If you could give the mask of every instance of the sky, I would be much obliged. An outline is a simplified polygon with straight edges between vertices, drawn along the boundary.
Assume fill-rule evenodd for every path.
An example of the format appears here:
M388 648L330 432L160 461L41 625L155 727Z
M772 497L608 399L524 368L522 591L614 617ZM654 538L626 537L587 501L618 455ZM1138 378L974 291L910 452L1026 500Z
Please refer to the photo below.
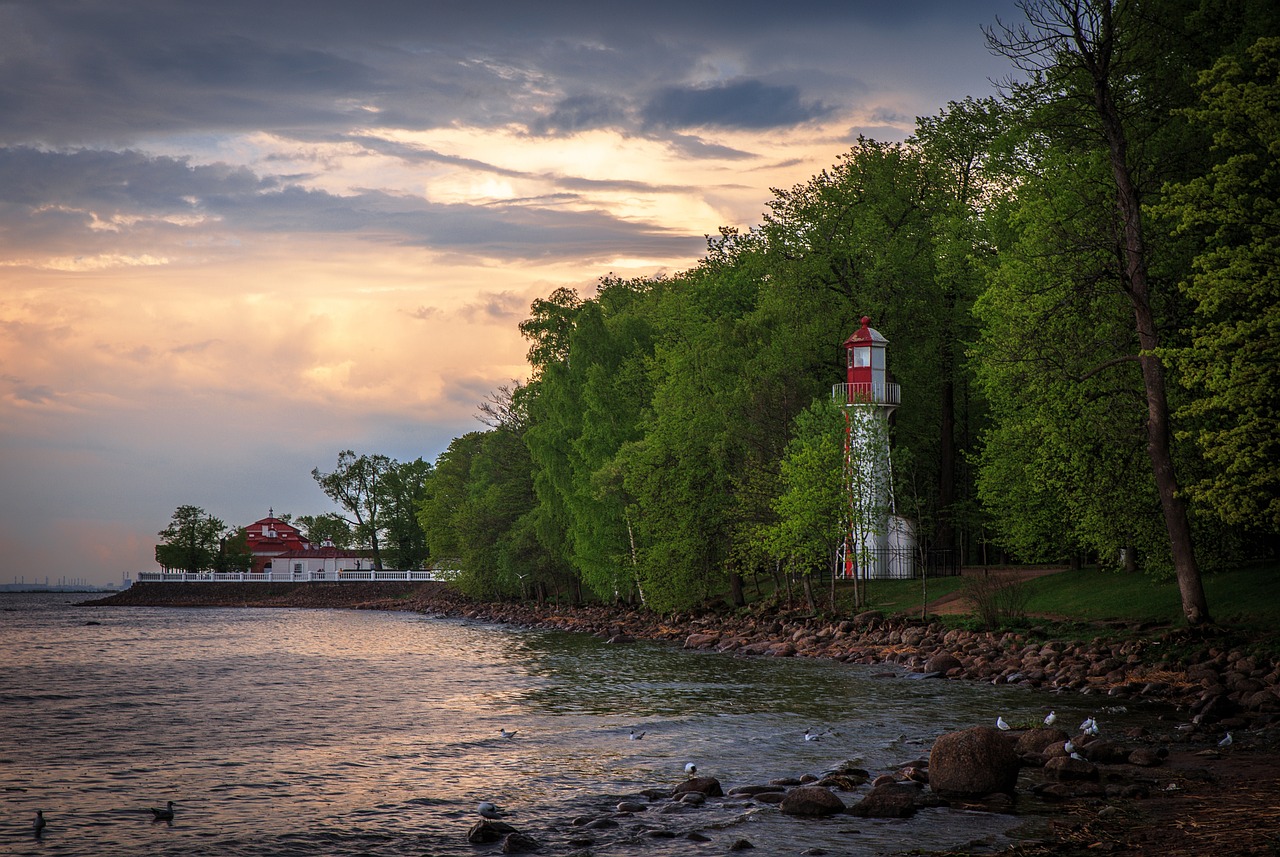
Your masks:
M484 427L474 417L488 393L528 374L518 325L534 300L564 286L590 297L600 276L672 273L693 267L719 227L758 225L774 188L792 188L838 161L860 135L898 141L951 101L990 95L1010 68L986 50L981 26L1018 19L1012 0L860 0L715 3L692 0L627 3L401 0L0 0L0 560L0 583L74 579L104 584L154 568L154 545L179 505L193 505L237 527L274 513L315 514L336 510L310 474L332 469L341 450L433 461L455 436Z

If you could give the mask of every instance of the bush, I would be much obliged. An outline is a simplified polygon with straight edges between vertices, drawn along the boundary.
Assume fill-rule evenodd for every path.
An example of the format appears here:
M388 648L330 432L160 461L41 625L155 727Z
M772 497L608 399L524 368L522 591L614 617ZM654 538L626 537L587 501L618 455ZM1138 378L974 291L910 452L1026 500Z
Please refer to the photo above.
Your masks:
M1024 624L1026 620L1026 608L1028 595L1020 580L1012 574L984 570L972 576L967 576L962 587L963 596L970 606L979 624L988 629L1003 626Z

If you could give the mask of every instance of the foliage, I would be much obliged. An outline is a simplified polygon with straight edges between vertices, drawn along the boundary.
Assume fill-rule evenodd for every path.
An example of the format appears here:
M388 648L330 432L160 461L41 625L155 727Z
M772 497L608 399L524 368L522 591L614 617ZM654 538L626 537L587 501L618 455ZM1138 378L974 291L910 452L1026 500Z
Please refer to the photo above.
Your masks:
M224 522L193 505L181 505L174 511L170 524L158 534L163 542L155 547L156 560L164 568L195 572L216 568L221 559L227 565L236 552L228 553L224 548L223 540L232 535Z
M1212 131L1217 161L1208 172L1172 188L1164 212L1176 220L1179 231L1196 237L1203 244L1182 287L1198 306L1191 328L1192 342L1170 354L1182 371L1181 383L1196 394L1180 412L1188 424L1184 435L1194 440L1210 467L1190 489L1199 506L1228 525L1280 533L1280 356L1280 37L1258 39L1243 57L1225 56L1199 78L1200 104L1183 111L1192 121Z
M337 549L349 549L354 541L354 535L346 519L335 513L323 513L319 515L301 515L296 517L296 522L306 538L316 546L328 541Z

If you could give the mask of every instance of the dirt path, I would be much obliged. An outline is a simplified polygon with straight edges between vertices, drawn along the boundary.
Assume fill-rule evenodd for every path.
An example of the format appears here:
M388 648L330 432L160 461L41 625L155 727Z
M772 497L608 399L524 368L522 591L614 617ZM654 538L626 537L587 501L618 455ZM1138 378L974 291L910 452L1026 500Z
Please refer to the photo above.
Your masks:
M1011 568L984 568L969 568L962 570L962 576L967 577L982 575L993 575L1001 578L1020 581L1067 571L1067 567ZM962 588L935 599L925 607L929 615L952 615L973 612Z

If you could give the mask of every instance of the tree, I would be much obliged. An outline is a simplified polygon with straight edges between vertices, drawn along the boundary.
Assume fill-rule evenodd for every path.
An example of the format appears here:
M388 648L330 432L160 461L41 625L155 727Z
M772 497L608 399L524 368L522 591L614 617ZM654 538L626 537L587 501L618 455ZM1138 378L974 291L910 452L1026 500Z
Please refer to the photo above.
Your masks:
M846 454L846 415L830 399L820 399L796 417L792 438L780 463L782 493L773 501L778 520L769 530L770 551L783 563L797 570L802 576L809 609L816 609L812 589L812 578L826 570L834 571L838 548L849 535L851 505ZM832 579L834 600L834 572Z
M418 508L425 496L425 487L431 471L431 464L420 458L405 462L393 462L378 486L383 495L382 507L384 511L382 521L384 532L383 545L391 566L398 569L411 569L421 567L429 553L424 533L418 518Z
M156 547L156 559L165 569L178 569L189 572L196 572L215 567L221 542L228 534L227 524L198 507L191 505L182 505L177 508L168 527L158 533L163 542Z
M1016 90L1033 108L1042 108L1038 117L1086 131L1107 157L1116 219L1112 237L1121 265L1117 284L1129 300L1139 347L1136 357L1142 372L1146 411L1147 450L1167 530L1184 613L1189 625L1202 625L1210 620L1186 506L1175 471L1164 363L1160 357L1161 340L1154 283L1149 276L1149 246L1137 166L1131 148L1131 135L1139 93L1131 80L1142 71L1145 25L1138 3L1121 0L1024 0L1019 4L1027 19L1027 25L987 30L989 48L1009 58L1032 78ZM1056 129L1045 121L1041 126L1051 137Z
M299 515L296 520L307 539L314 544L320 544L328 540L337 549L349 549L353 543L354 536L348 522L342 516L335 513L324 513L317 515Z
M242 527L226 533L219 541L218 551L213 560L213 568L215 572L223 573L247 571L253 567L253 555L249 547L246 529Z
M1181 384L1196 394L1180 413L1188 422L1187 436L1197 444L1211 468L1189 488L1195 502L1227 525L1280 534L1280 330L1280 140L1280 36L1255 41L1245 57L1225 56L1199 78L1200 103L1184 112L1193 122L1212 131L1217 162L1206 173L1173 187L1161 213L1173 218L1179 231L1197 239L1202 249L1182 287L1197 306L1190 345L1167 352L1182 371Z
M384 455L357 455L350 449L339 453L335 469L329 473L323 473L316 467L312 472L313 478L325 493L352 516L347 522L354 526L356 538L366 542L372 550L375 569L384 568L381 547L381 537L386 497L383 481L394 466L393 460Z

